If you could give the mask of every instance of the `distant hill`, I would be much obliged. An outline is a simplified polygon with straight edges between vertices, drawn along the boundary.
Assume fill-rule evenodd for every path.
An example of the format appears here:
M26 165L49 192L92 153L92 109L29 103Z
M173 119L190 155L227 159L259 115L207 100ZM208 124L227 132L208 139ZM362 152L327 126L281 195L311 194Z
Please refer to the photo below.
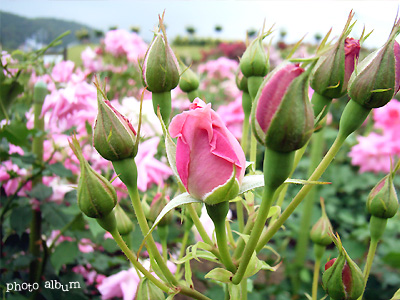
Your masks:
M86 25L80 23L50 18L27 18L2 11L0 11L0 43L5 50L13 50L18 48L27 42L47 44L69 29L72 33L64 37L62 47L72 43L77 43L78 41L74 33L79 30L86 29L89 34L91 42L96 42L99 40L95 36L94 29Z

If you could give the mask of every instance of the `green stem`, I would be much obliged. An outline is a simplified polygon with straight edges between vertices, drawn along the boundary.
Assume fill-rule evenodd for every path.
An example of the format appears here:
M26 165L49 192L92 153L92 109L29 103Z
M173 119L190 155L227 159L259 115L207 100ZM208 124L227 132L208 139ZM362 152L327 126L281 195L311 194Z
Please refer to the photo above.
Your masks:
M333 144L320 163L308 180L311 181L317 181L322 175L334 158L348 136L362 125L371 110L364 108L352 100L350 100L344 110L340 122L338 134ZM290 216L297 207L313 187L313 185L304 185L282 214L278 220L270 226L266 232L262 235L255 251L259 252L264 246L273 236Z
M206 203L207 212L214 224L217 243L218 249L220 255L220 259L222 263L227 269L233 273L236 272L236 266L233 264L230 252L229 251L225 224L226 216L228 212L229 208L229 202L222 202L215 205L207 205Z
M247 78L248 80L248 88L249 94L251 98L253 103L256 96L260 87L264 80L264 77L260 76L252 76Z
M249 125L249 114L245 114L244 116L242 133L241 144L242 148L244 152L245 156L247 156L248 141Z
M318 120L321 120L325 117L328 112L332 102L332 99L321 95L314 91L311 101L313 108L314 112L314 116L317 117L321 114L321 115Z
M241 237L240 237L237 243L237 245L233 255L233 258L236 260L243 256L242 255L245 245L245 240ZM255 220L254 216L249 216L249 217L243 231L240 232L245 235L249 235L254 226Z
M32 219L30 224L29 247L29 251L35 257L30 264L29 272L30 282L38 282L41 275L40 273L41 265L40 257L42 240L41 237L42 217L39 205L38 207L32 209ZM44 120L41 115L44 99L47 93L47 87L37 87L35 86L33 103L34 117L34 129L38 131L40 134L33 137L32 146L32 151L36 158L36 162L39 166L43 166L43 156L44 150L43 146L44 140ZM42 176L40 175L32 179L32 188L42 182ZM34 293L32 298L36 298L36 293Z
M314 244L315 263L314 268L313 280L312 287L312 300L317 300L318 285L319 279L319 274L320 270L321 262L322 257L325 250L325 246Z
M244 249L242 257L240 261L239 267L235 275L232 279L233 284L239 284L242 280L254 251L256 247L258 240L261 234L266 222L269 210L272 204L273 195L276 190L265 185L264 189L263 198L260 207L258 211L256 220L248 241Z
M240 284L241 286L241 300L247 300L247 278L246 280L242 280Z
M158 107L160 108L160 113L164 122L167 127L170 121L171 109L172 111L171 104L171 92L169 91L170 92L158 93L152 93L152 98L153 108L156 115L157 115Z
M199 97L199 93L197 89L193 91L192 91L188 93L187 92L189 100L190 100L192 103L194 99L198 97Z
M306 258L308 248L309 240L309 232L313 211L314 203L315 205L316 194L318 187L314 187L309 193L306 198L303 207L303 212L301 217L300 226L301 230L299 230L298 235L298 239L296 244L296 248L295 263L294 261L295 268L299 268L303 266ZM323 154L324 135L324 131L323 129L313 134L311 142L311 147L310 162L308 170L308 176L311 176L313 172L318 165L322 158ZM299 281L298 271L295 275L296 281Z
M250 153L250 162L254 163L254 168L252 170L251 174L254 174L257 166L256 164L257 154L257 140L254 134L251 135Z
M370 225L371 239L367 257L366 264L363 271L364 281L364 288L363 292L359 298L358 299L358 300L362 300L365 289L369 276L372 265L377 248L379 242L385 230L387 222L387 219L377 218L379 217L372 216L370 220Z
M143 236L146 236L149 231L149 227L144 213L142 207L138 190L137 185L137 170L134 158L130 158L118 161L114 161L113 164L116 174L118 174L121 180L126 186L128 190L139 226L142 232ZM178 285L178 282L167 266L166 263L160 254L155 243L153 238L151 234L147 238L146 244L150 256L154 258L167 280L174 285Z
M168 226L158 226L157 231L159 235L162 247L162 252L164 261L167 262L168 260L168 250L167 246L168 232Z
M164 292L168 293L172 292L170 288L160 281L153 276L148 270L143 267L143 265L138 262L138 259L136 255L129 249L117 230L115 229L111 232L110 232L118 246L119 246L126 256L130 261L136 269L137 269L147 278L151 281Z
M181 244L180 254L179 255L178 260L182 259L186 252L186 248L188 241L190 230L191 229L185 229ZM182 265L183 264L177 264L177 268L175 274L177 276L179 276L180 269Z

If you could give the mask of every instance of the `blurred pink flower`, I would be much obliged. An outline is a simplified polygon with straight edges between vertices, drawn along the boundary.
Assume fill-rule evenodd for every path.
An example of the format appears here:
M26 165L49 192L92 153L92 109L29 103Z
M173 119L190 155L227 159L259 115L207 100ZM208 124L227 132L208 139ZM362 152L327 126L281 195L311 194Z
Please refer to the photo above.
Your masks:
M3 66L7 66L7 71L8 69L9 73L4 69L3 68L3 73L6 77L10 77L14 75L19 71L17 70L19 69L10 67L17 62L16 60L12 58L11 54L10 54L6 51L1 51L1 62Z
M103 300L111 299L115 297L123 298L121 299L126 300L135 300L136 293L140 280L138 273L134 268L127 270L123 270L115 274L105 278L102 281L98 286L98 289L102 296ZM169 261L167 261L167 266L172 273L175 273L176 269L176 265ZM142 264L147 270L150 268L150 260L145 260ZM152 274L157 278L159 278L153 272Z
M110 53L116 56L127 56L127 59L131 62L137 62L138 58L144 56L147 50L147 45L140 36L133 32L129 32L123 29L119 29L113 30L107 32L104 40L105 46L105 50Z
M139 144L139 148L135 161L137 165L138 173L138 188L142 191L146 191L148 187L152 184L162 185L165 179L172 175L172 171L169 166L156 159L154 156L157 152L157 147L159 143L160 139L158 137L154 137Z
M81 274L82 276L85 280L87 285L90 285L96 282L101 282L105 277L105 276L101 274L97 274L97 273L90 264L86 264L85 266L79 265L76 266L72 268L72 271L78 274Z
M75 67L75 63L72 61L66 60L68 61L62 61L55 65L52 71L51 76L56 82L60 82L67 83L71 78L71 76Z
M241 97L237 97L235 101L228 104L219 106L217 112L228 129L235 137L235 138L240 139L242 135L242 129L244 117L244 114L242 106L242 101Z
M389 172L391 160L396 161L400 156L400 102L393 98L387 105L373 110L373 118L375 122L374 128L381 133L372 132L366 137L361 136L357 137L358 143L351 150L349 154L352 160L352 164L360 167L359 172L366 172L371 171L376 173L379 172Z
M199 73L207 73L207 78L224 79L235 78L235 74L237 70L239 64L236 60L232 60L225 57L221 57L216 60L209 61L204 64L199 65L198 70Z
M98 285L98 289L104 300L109 299L116 297L122 298L124 300L134 300L136 293L140 280L136 270L133 268L130 269L121 271L102 280L101 284Z
M79 240L78 247L80 252L85 253L90 253L94 251L94 244L91 240L86 238L83 238Z
M81 57L83 64L84 68L91 72L98 72L102 70L103 66L102 60L101 58L97 56L96 52L89 47L88 47L81 53Z

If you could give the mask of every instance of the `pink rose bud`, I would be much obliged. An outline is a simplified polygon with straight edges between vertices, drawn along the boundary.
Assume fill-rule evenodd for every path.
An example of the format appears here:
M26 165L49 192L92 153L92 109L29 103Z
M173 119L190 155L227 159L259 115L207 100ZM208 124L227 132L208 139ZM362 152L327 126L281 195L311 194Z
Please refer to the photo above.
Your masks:
M94 146L101 156L106 159L111 161L115 161L136 156L136 151L135 147L136 143L136 132L128 119L118 112L104 96L102 92L98 88L98 113L94 129L94 136L93 138Z
M145 88L154 93L161 93L168 92L175 88L178 85L180 77L179 72L179 64L171 48L168 43L164 32L156 33L146 53L142 67L142 76Z
M335 98L339 98L344 95L347 91L348 82L358 60L360 49L360 41L352 38L345 38L343 35L335 45L320 58L313 72L313 77L310 84L314 91L323 96L331 99Z
M233 135L227 128L218 114L211 109L211 104L206 104L201 100L196 98L192 104L190 110L182 113L174 117L170 123L169 130L172 137L177 137L176 162L177 169L180 179L187 190L194 198L203 200L207 204L212 205L233 199L238 194L240 185L244 176L245 170L245 155L239 143Z
M395 38L400 30L400 18L396 23L388 40L383 47L372 53L363 60L352 75L349 81L349 96L355 101L365 108L370 109L384 106L390 101L399 90L400 86L400 47Z
M308 140L313 132L314 120L314 114L308 96L308 84L309 72L304 72L305 70L296 64L287 64L282 67L275 70L266 78L259 91L256 98L252 113L252 127L255 135L259 142L271 149L278 152L290 152L301 148Z
M323 286L326 292L331 298L333 300L357 300L362 293L364 288L364 281L362 272L359 268L351 259L343 249L338 258L335 258L327 262L325 266L325 271L322 277Z

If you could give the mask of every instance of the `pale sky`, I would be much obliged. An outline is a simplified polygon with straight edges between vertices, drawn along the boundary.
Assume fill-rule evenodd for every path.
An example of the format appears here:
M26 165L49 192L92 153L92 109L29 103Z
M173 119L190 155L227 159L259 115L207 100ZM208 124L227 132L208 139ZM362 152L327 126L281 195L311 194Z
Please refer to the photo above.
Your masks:
M259 30L265 20L267 29L274 23L276 29L274 40L279 39L279 32L283 27L287 32L286 41L295 42L307 33L306 40L313 41L315 33L325 34L332 26L334 35L339 35L352 8L356 14L354 18L357 22L351 36L359 39L364 25L367 31L375 30L367 40L364 46L371 47L379 47L386 41L394 22L398 10L400 6L400 1L333 1L329 0L297 1L239 1L227 0L205 1L163 1L79 0L0 0L0 10L28 17L51 17L80 22L101 30L106 31L112 26L128 29L132 26L140 26L142 35L147 41L151 39L153 30L158 21L158 15L165 9L165 22L168 27L168 35L172 37L178 34L186 36L186 26L193 26L196 30L196 35L203 37L212 36L216 38L215 25L221 25L223 29L219 36L223 39L240 40L245 40L246 30L253 28Z

